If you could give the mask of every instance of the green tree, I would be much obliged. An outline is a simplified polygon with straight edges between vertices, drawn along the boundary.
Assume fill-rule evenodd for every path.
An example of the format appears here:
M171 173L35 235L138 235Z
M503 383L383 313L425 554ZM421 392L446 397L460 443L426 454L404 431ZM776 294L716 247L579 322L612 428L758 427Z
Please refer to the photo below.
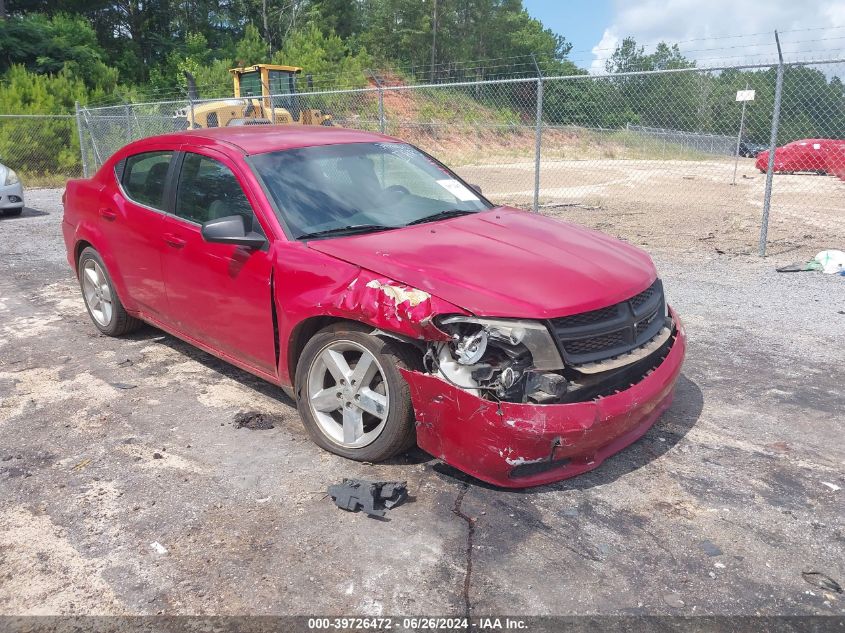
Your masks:
M325 33L314 23L292 34L286 41L282 49L273 55L272 63L303 67L305 73L313 75L316 81L316 88L321 88L321 77L325 81L333 81L337 77L349 78L353 86L362 86L366 84L366 69L372 61L365 49L353 54L340 37L332 32Z
M112 90L118 81L118 72L104 63L105 53L98 43L96 34L83 17L65 14L57 14L50 17L40 14L31 14L23 16L15 16L0 22L0 73L16 63L31 71L44 74L55 74L64 69L71 75L82 79L88 87Z
M5 163L13 165L23 173L37 175L77 173L80 153L75 126L71 118L46 118L42 119L16 119L3 121L3 132L0 136L0 155ZM85 102L88 92L83 81L65 70L53 75L31 73L22 65L13 65L4 75L0 87L0 112L28 114L65 114L73 111L75 101Z
M269 55L269 48L266 42L262 38L257 28L253 24L248 24L244 31L244 35L236 45L235 56L238 65L244 66L248 66L260 63L267 63Z

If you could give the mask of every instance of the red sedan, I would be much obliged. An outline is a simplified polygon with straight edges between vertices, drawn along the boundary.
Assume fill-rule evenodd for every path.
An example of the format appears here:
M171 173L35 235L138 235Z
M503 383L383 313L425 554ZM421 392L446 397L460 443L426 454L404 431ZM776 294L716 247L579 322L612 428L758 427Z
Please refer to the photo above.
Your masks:
M295 397L304 425L317 445L342 456L363 461L384 460L417 444L429 453L482 480L510 488L553 482L589 470L643 435L670 404L686 348L682 324L665 302L662 284L647 253L610 237L535 214L492 204L439 162L410 145L379 134L333 128L255 126L184 132L135 141L112 156L92 178L67 183L63 228L69 262L78 275L84 300L95 326L106 335L120 336L147 322L275 384Z
M812 172L822 174L836 174L842 171L842 163L845 152L845 141L829 139L804 139L791 142L775 149L774 173ZM757 155L755 167L765 174L768 167L769 151L764 151Z

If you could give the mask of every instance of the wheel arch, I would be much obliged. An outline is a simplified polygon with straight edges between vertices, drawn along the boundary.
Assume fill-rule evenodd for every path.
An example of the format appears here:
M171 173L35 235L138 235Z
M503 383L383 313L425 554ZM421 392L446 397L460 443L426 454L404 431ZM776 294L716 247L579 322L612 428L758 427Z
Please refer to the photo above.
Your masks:
M106 267L107 272L113 284L118 297L125 309L134 315L135 306L132 302L122 276L116 262L111 254L100 249L95 242L87 237L80 237L75 241L73 253L74 273L78 280L79 261L84 250L89 247L98 253Z
M79 273L78 272L79 260L84 249L89 247L99 252L96 248L92 243L85 239L79 239L76 243L74 247L74 256L75 272Z
M285 355L288 376L291 386L295 385L296 375L299 360L305 347L310 339L319 331L331 325L345 323L362 330L371 332L380 329L376 326L362 321L336 316L320 315L306 318L294 327L288 339ZM415 350L421 357L422 353L412 340L403 335L386 332L387 336L404 347Z
M299 359L308 341L319 331L333 324L346 323L367 327L373 327L361 322L341 317L322 315L306 318L298 323L292 330L287 342L286 358L289 381L292 386L295 382L296 372Z

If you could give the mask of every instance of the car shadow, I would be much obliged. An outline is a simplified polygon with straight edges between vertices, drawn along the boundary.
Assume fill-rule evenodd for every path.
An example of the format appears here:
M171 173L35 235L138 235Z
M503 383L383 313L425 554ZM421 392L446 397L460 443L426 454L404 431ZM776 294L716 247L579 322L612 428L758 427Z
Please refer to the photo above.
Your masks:
M180 339L150 325L144 325L141 329L125 337L125 339L143 342L154 342L165 345L188 359L197 362L214 371L285 405L296 408L296 403L279 387L210 354Z
M607 484L661 457L675 446L697 422L703 410L704 400L702 390L685 373L678 378L673 404L641 439L617 454L608 458L597 469L557 483L521 489L508 489L489 484L459 471L416 447L380 463L389 466L403 466L430 463L429 467L439 478L454 483L462 483L475 487L517 494L532 494L560 490L583 490ZM162 343L181 355L285 405L296 408L296 402L279 387L232 365L180 339L150 325L146 325L138 331L127 336L128 340Z
M25 207L20 215L11 216L0 214L0 221L11 221L23 219L30 217L39 217L51 215L48 212L28 207Z
M143 342L156 342L165 345L188 359L195 361L214 371L253 389L265 396L272 398L285 405L296 408L296 402L291 398L279 387L232 365L180 339L150 325L145 324L141 329L123 338ZM379 463L386 465L415 465L427 462L436 462L435 458L415 446L406 452Z
M645 435L633 444L607 459L596 469L556 483L521 489L508 489L492 485L469 476L442 462L438 462L430 467L441 479L466 484L474 487L519 494L534 494L560 490L585 490L611 483L661 457L678 444L697 422L703 410L704 398L701 389L686 374L682 374L677 381L675 397L671 406Z

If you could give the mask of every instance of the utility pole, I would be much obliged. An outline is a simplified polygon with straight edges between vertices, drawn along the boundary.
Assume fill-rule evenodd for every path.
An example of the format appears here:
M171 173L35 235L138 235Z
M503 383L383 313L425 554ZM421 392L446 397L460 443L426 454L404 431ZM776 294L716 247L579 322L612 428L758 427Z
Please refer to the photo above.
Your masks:
M432 26L433 34L432 39L431 62L431 83L435 83L435 73L436 51L437 26L438 20L437 12L439 0L433 0L433 15Z

